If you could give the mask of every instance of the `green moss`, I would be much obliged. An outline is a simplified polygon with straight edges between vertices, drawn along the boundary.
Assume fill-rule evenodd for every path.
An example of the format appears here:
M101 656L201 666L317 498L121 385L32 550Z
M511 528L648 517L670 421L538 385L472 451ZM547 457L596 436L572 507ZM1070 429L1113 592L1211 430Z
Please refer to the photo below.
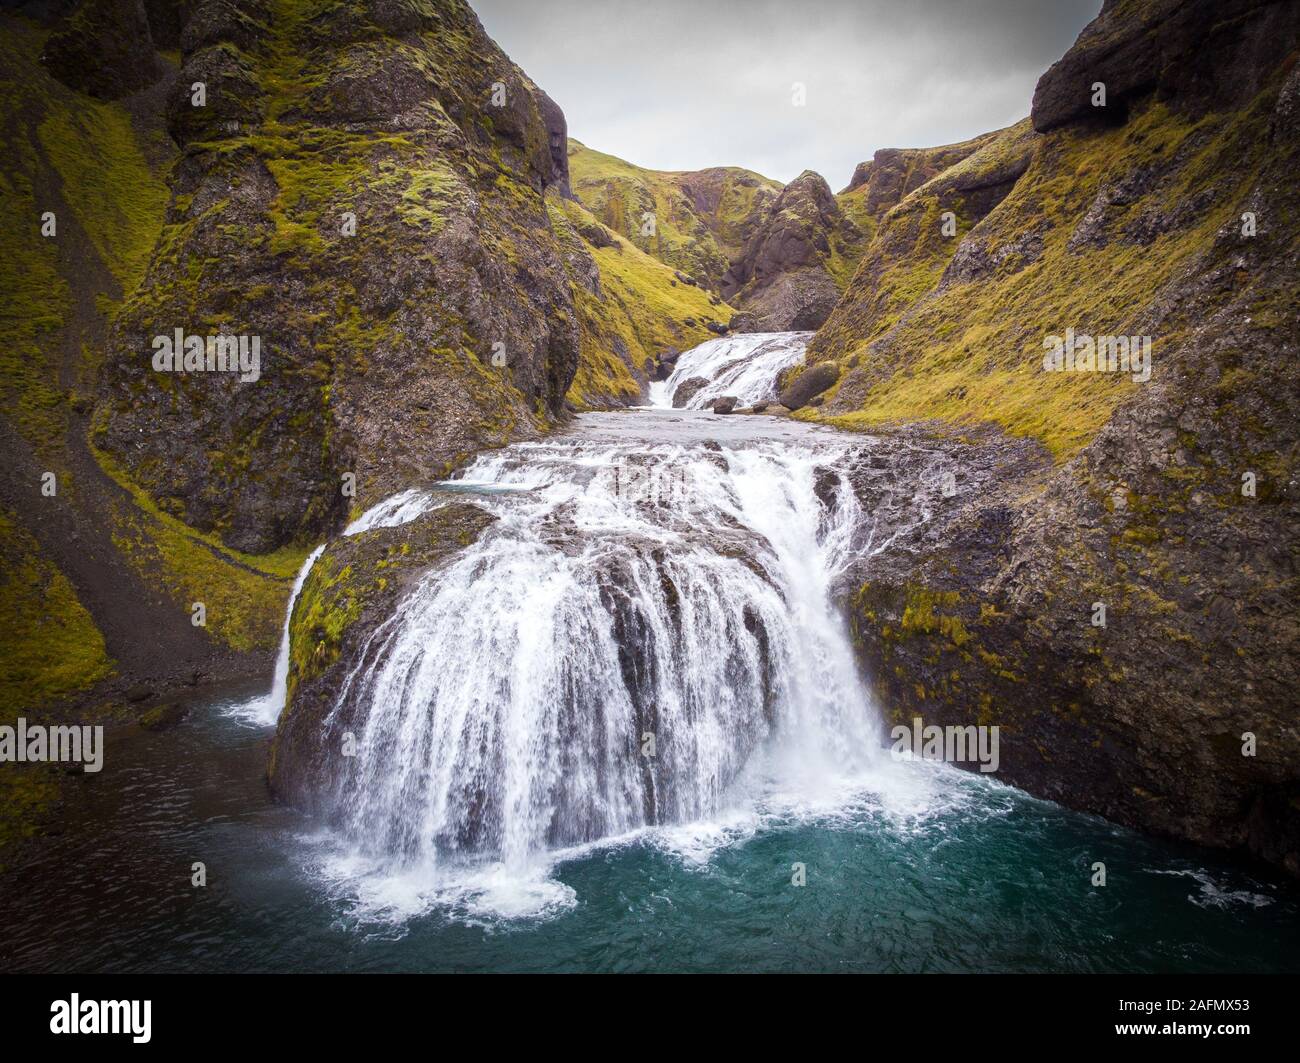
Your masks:
M730 318L733 311L724 302L714 307L706 290L675 282L675 271L615 234L613 246L595 248L580 237L581 230L597 223L581 205L549 196L546 202L553 225L576 253L589 253L599 269L600 292L591 292L579 282L571 286L578 313L580 334L580 362L567 398L580 408L592 408L638 397L642 389L633 372L667 348L687 349L712 337L704 321ZM696 325L684 324L690 318Z
M267 555L249 555L226 547L214 536L202 534L156 506L147 493L132 482L108 454L93 452L105 472L130 493L134 505L118 505L111 517L115 547L146 581L164 587L178 610L178 622L184 622L194 602L204 602L208 631L236 651L277 646L287 598L295 575L310 548L290 545Z
M168 195L164 178L149 165L127 112L119 106L78 96L75 102L49 111L39 126L40 141L64 184L65 197L99 254L113 274L124 293L132 290L141 278L162 225Z
M91 686L112 671L103 638L64 574L42 557L38 542L23 528L14 512L0 507L0 641L5 653L5 668L0 671L0 719L8 720Z
M956 606L961 598L957 592L938 592L922 587L909 585L906 589L906 601L900 623L901 634L907 636L938 633L959 648L971 638L961 618L941 611Z
M1126 373L1046 373L1042 367L1044 337L1072 327L1079 333L1116 336L1133 332L1136 317L1214 244L1215 232L1235 215L1237 202L1253 178L1246 161L1263 149L1268 109L1258 103L1244 116L1211 115L1194 121L1151 102L1120 129L1066 128L1041 141L1027 170L1008 195L981 224L981 236L992 249L1035 230L1041 234L1042 254L1029 265L1013 255L990 276L934 288L959 239L938 240L938 212L949 204L942 190L952 177L944 173L916 191L886 217L849 294L856 307L836 316L816 343L818 357L858 358L866 385L858 409L825 413L809 411L804 416L863 431L896 422L935 419L957 424L991 421L1012 434L1040 439L1061 462L1087 444L1136 385ZM1066 245L1102 187L1140 167L1163 163L1185 147L1186 155L1167 182L1125 207L1128 220L1147 210L1172 210L1211 187L1215 194L1209 206L1184 224L1166 228L1147 246L1114 235L1103 247ZM1168 317L1153 339L1155 373L1159 373L1162 354L1185 336L1190 323ZM1020 135L1014 126L1003 139L976 153L958 167L996 167ZM1223 158L1244 160L1225 183ZM975 323L980 332L958 334L953 322Z

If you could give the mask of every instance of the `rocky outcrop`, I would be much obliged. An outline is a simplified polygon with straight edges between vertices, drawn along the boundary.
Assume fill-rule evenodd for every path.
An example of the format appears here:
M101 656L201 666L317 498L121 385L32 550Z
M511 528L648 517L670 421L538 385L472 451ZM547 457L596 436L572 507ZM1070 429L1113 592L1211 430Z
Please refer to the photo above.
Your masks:
M170 513L240 549L257 553L334 528L349 512L407 483L443 473L480 447L537 434L560 415L579 361L580 328L572 290L573 254L588 254L559 241L546 198L568 192L563 115L492 43L464 3L337 5L306 19L252 0L207 0L198 6L183 35L184 67L172 105L172 134L190 149L175 174L168 223L142 286L115 324L95 440ZM237 372L159 372L152 364L155 340L178 329L187 334L257 337L261 359L258 379L241 381ZM205 105L195 107L190 85L206 84Z
M47 40L43 60L52 75L70 87L102 99L116 99L152 85L161 74L150 29L150 22L143 0L88 0L60 23Z
M1151 0L1139 4L1105 0L1100 15L1084 30L1071 50L1039 79L1034 95L1031 115L1035 129L1044 132L1081 119L1123 122L1130 104L1153 92L1160 101L1193 114L1247 104L1265 85L1278 66L1292 51L1300 31L1300 8L1288 0ZM1097 93L1097 85L1104 86L1104 103Z
M323 726L346 687L346 673L364 657L366 644L377 626L392 616L396 603L421 579L447 562L475 540L495 518L475 505L453 502L435 509L409 523L337 539L318 558L298 597L292 618L290 663L286 709L279 719L267 775L275 796L299 807L317 811L329 804L321 799L341 772L331 769L331 759L346 754L331 738L347 729L347 714L353 706L344 703L337 729Z
M841 200L852 193L861 203L861 210L877 221L909 194L931 179L969 156L997 135L993 133L959 143L932 148L904 149L878 149L872 159L858 164L847 187L840 195Z
M862 242L862 235L852 221L844 215L822 176L807 170L781 192L723 278L721 286L722 296L743 310L743 318L731 321L733 331L798 331L815 329L827 319L841 292L832 273L831 261Z
M937 505L953 515L938 537L921 530L861 566L849 611L870 678L893 720L1001 727L1002 777L1035 793L1150 831L1253 853L1299 874L1300 727L1297 716L1300 585L1295 561L1300 412L1294 291L1300 199L1292 176L1300 160L1300 74L1288 59L1298 42L1274 5L1242 4L1225 20L1222 4L1111 4L1039 86L1033 125L1015 126L916 190L885 215L854 284L808 350L844 370L824 415L859 428L919 420L932 432L1021 437L1044 447L1041 456L978 486L964 481L960 464ZM1043 358L1069 328L1071 337L1129 337L1151 360L1122 371L1055 371ZM1067 71L1072 81L1108 80L1109 100L1124 105L1104 122L1062 102ZM1221 57L1259 55L1259 63L1219 63L1214 78L1194 76L1206 40ZM1154 85L1116 81L1116 56L1130 71L1153 70ZM956 234L943 236L945 210L954 212Z

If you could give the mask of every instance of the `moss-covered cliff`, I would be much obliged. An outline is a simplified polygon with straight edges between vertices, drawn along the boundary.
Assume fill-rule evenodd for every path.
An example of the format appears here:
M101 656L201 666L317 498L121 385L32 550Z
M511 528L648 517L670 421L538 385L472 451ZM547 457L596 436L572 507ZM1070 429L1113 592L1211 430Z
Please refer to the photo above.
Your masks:
M1300 873L1300 722L1297 717L1300 582L1297 578L1298 334L1300 199L1293 176L1300 159L1300 15L1292 4L1108 3L1076 47L1039 82L1032 119L984 140L978 150L917 188L885 214L852 285L810 348L810 360L833 364L819 401L798 415L867 430L918 420L936 431L975 438L990 427L1041 445L1054 462L957 498L964 511L945 539L863 565L851 613L870 676L894 718L1002 726L1003 776L1034 791L1130 824L1217 845L1242 846ZM1045 371L1045 341L1070 329L1091 336L1151 337L1151 373ZM1098 81L1110 83L1107 108L1090 103Z
M574 194L600 222L648 254L695 279L714 292L720 289L724 274L752 236L764 212L780 192L781 184L738 167L719 167L697 171L658 171L640 167L569 139L569 163Z

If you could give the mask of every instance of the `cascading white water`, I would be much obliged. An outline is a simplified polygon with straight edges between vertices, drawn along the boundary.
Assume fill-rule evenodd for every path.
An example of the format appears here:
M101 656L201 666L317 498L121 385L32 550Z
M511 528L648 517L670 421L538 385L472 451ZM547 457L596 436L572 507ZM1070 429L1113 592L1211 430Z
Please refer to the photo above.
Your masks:
M813 332L736 334L705 342L680 355L667 381L653 383L650 388L651 406L670 407L677 388L693 377L709 381L682 404L685 409L705 409L716 398L733 395L741 407L775 398L778 377L783 370L801 361Z
M285 621L278 650L271 689L266 693L234 705L229 710L231 715L257 726L270 726L275 724L284 708L287 695L291 622L294 607L312 567L327 545L322 543L311 551L298 571L287 603ZM354 535L375 527L394 526L413 520L436 504L427 491L409 489L382 501L365 512L345 529L344 535Z
M473 545L416 584L390 618L375 629L342 685L319 741L335 749L343 732L357 733L357 755L340 759L324 805L358 852L427 871L487 860L511 874L525 874L551 849L619 835L640 827L708 820L758 786L814 792L859 776L882 756L876 716L858 678L842 621L832 606L832 582L855 551L863 548L868 524L848 483L828 471L850 446L827 433L797 445L758 438L724 449L701 436L689 443L572 438L517 446L478 459L459 482L478 489L472 500L498 517ZM691 417L649 413L628 418Z
M284 707L287 691L290 644L290 626L294 605L313 565L324 549L325 544L321 544L312 550L297 573L289 599L271 687L267 693L231 707L230 714L255 725L269 726L275 723Z

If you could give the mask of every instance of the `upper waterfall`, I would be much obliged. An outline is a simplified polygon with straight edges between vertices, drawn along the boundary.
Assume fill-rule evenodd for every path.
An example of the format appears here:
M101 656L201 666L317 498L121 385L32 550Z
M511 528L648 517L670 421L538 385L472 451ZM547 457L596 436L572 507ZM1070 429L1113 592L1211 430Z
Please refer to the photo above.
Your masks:
M779 375L785 369L801 361L813 332L780 332L730 335L703 343L681 354L667 380L650 384L650 402L651 406L705 409L715 399L725 396L735 397L740 407L775 398ZM673 401L678 388L692 380L706 381L682 401Z

